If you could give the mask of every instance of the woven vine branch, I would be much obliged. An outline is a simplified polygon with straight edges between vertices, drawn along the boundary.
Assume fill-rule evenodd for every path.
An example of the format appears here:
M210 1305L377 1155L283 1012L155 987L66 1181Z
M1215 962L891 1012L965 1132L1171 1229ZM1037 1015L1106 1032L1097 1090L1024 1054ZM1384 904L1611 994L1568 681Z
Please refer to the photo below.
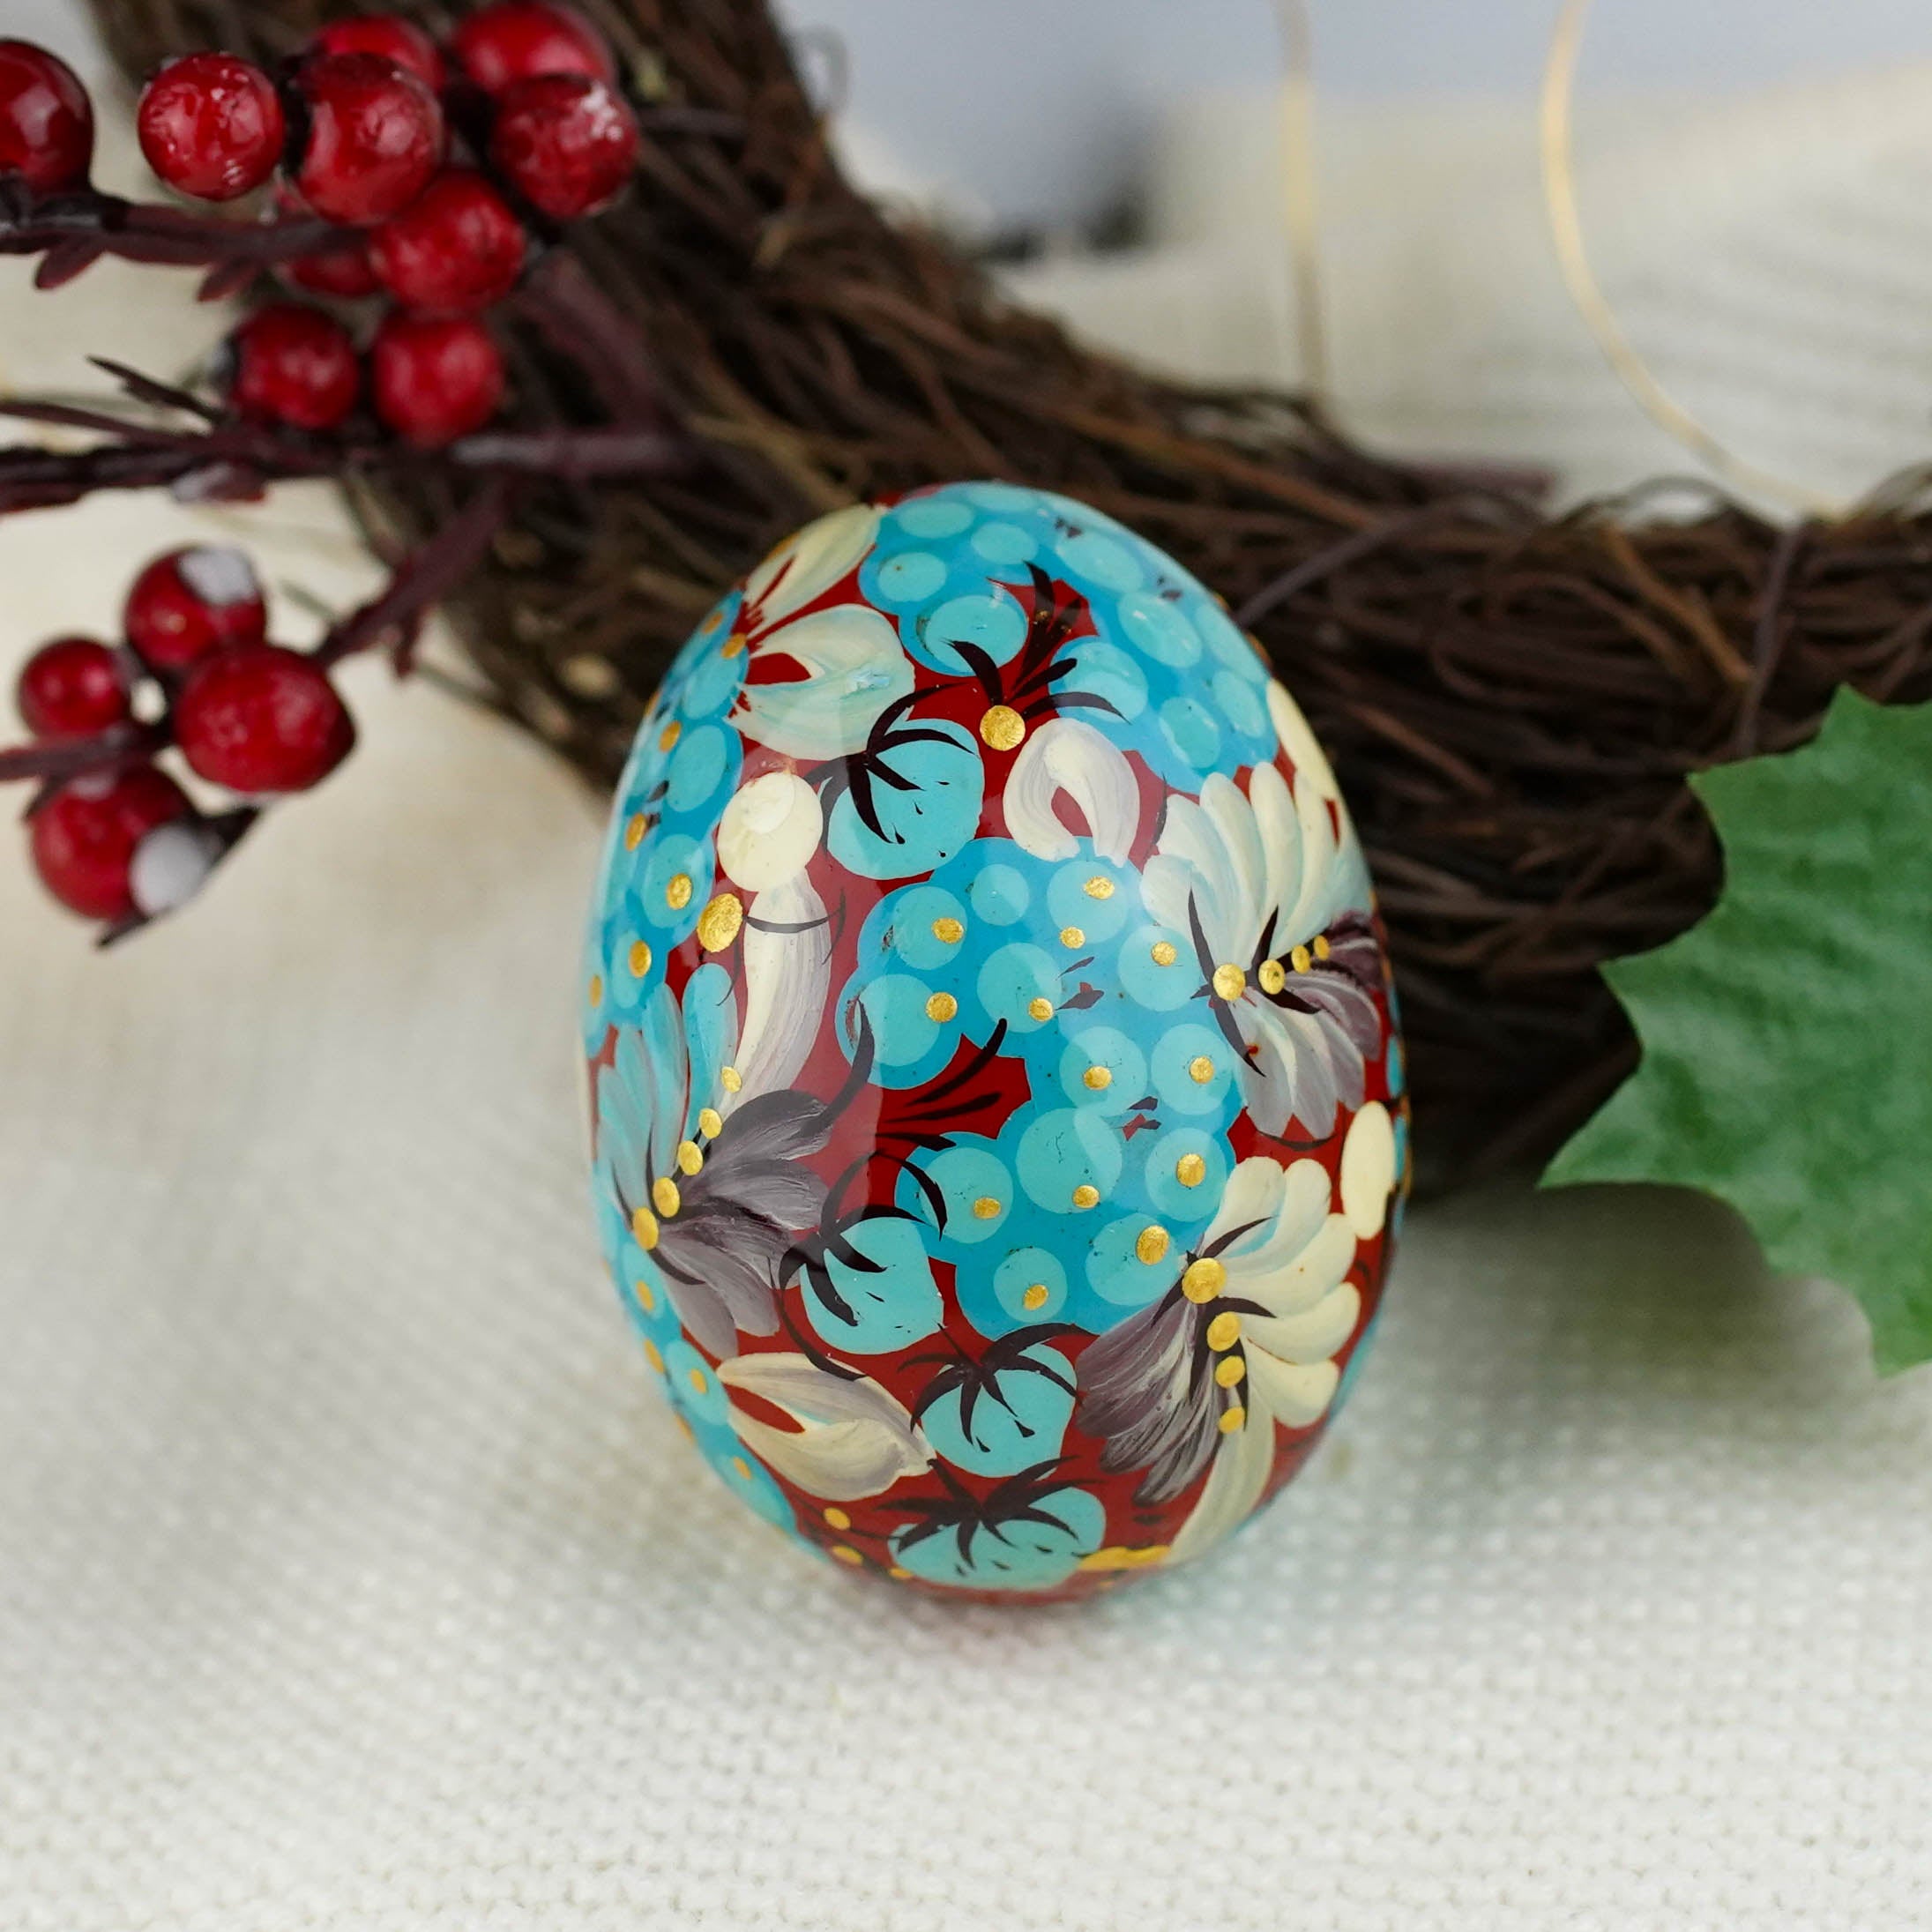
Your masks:
M518 429L606 421L612 356L648 370L655 392L705 456L690 472L637 483L548 484L531 494L452 607L469 649L507 707L593 780L609 781L668 655L727 583L802 519L862 495L964 476L1003 476L1069 492L1130 523L1221 592L1268 648L1333 754L1374 865L1400 980L1424 1162L1439 1182L1537 1152L1591 1108L1631 1062L1632 1042L1597 966L1681 932L1713 902L1721 854L1684 778L1703 766L1804 742L1841 683L1887 700L1932 695L1932 492L1913 478L1842 522L1783 528L1714 494L1688 519L1652 513L1645 494L1551 520L1520 482L1411 466L1359 449L1293 397L1192 387L1130 369L998 300L973 264L855 193L832 163L792 52L761 0L580 0L623 49L639 99L705 111L660 121L633 197L569 243L623 340L585 341L538 315L513 324ZM349 0L97 0L102 26L130 72L198 45L281 56ZM390 533L417 536L450 511L442 485L361 489L359 508ZM433 26L451 9L403 4Z

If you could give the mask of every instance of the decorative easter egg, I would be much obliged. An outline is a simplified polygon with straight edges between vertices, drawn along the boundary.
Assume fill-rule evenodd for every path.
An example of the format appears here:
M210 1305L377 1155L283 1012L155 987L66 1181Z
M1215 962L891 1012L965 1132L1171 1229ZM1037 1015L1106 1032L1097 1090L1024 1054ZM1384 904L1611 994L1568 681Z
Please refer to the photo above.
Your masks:
M1326 759L1292 698L1216 598L1167 556L1100 511L1011 484L969 482L832 512L782 544L697 625L642 724L616 802L589 933L583 1022L593 1100L594 1200L608 1258L648 1361L704 1459L752 1510L835 1561L944 1594L1054 1599L1205 1552L1241 1524L1300 1466L1346 1391L1376 1312L1406 1173L1406 1108L1386 963L1364 862Z

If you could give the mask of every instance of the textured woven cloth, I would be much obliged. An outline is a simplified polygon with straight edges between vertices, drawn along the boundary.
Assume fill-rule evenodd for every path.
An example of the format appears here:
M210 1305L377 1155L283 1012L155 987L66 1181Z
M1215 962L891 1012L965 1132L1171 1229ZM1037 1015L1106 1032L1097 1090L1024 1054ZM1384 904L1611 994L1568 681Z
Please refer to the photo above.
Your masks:
M1721 1211L1660 1195L1495 1196L1418 1215L1361 1392L1301 1481L1219 1559L1064 1612L940 1609L815 1565L726 1498L660 1406L595 1258L584 1196L572 1033L577 935L597 832L594 806L532 744L426 690L396 692L373 665L350 674L364 743L342 778L274 815L193 912L105 959L39 899L19 861L0 866L0 1925L8 1932L633 1932L690 1927L742 1932L1123 1932L1900 1928L1931 1922L1932 1377L1875 1382L1858 1314L1825 1284L1767 1282ZM60 629L106 625L137 563L191 535L244 527L275 580L341 600L364 578L325 496L295 493L260 515L216 519L126 501L0 525L0 658ZM78 382L77 343L179 368L211 320L107 270L58 299L0 301L0 370L14 384ZM1488 433L1530 454L1578 444L1555 340ZM1712 175L1705 205L1731 211L1739 184ZM1430 259L1427 208L1405 244Z

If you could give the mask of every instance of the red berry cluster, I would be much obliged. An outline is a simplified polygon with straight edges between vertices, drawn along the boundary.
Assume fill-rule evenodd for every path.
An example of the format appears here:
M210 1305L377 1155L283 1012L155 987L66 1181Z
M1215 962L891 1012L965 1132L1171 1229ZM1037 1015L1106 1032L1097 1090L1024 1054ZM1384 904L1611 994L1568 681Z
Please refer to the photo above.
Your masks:
M126 600L121 645L81 637L59 638L36 650L20 674L16 702L30 734L46 747L97 740L108 750L79 774L49 785L29 814L34 867L51 894L75 912L121 929L175 909L198 888L250 815L205 815L153 758L172 745L194 775L247 802L307 789L329 774L354 747L354 726L325 668L316 658L268 642L266 600L248 557L237 550L200 546L159 556L138 575Z
M251 193L279 175L278 200L285 215L320 219L343 231L340 239L285 271L297 290L334 299L385 295L389 304L362 351L343 321L318 308L283 302L256 313L230 342L226 377L231 402L246 416L314 434L340 429L365 400L387 431L421 448L436 448L483 427L498 411L506 385L503 357L480 316L516 291L535 234L607 206L631 178L640 145L637 120L619 91L613 52L588 20L555 0L501 0L464 18L443 48L410 20L373 14L324 26L280 79L231 54L194 53L168 63L145 86L137 114L141 147L157 175L183 194L218 203Z

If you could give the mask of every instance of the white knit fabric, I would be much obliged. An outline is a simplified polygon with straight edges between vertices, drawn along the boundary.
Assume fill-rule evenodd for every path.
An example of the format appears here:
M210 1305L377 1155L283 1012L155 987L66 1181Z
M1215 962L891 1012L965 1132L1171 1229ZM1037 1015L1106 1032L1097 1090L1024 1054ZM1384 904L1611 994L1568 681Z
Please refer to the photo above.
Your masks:
M312 798L278 809L191 912L105 959L0 862L0 1917L6 1932L1283 1932L1820 1931L1931 1923L1932 1376L1876 1383L1856 1311L1825 1285L1767 1283L1721 1212L1663 1197L1499 1195L1418 1216L1361 1391L1300 1483L1219 1560L1064 1611L943 1609L817 1566L727 1499L660 1406L594 1257L581 1180L571 999L596 810L545 755L506 729L362 665L350 676L364 738L352 766ZM131 502L0 524L0 648L10 660L53 630L108 623L127 576L151 548L244 527L276 581L348 598L360 570L324 495L217 518ZM74 383L80 343L175 368L210 323L107 272L54 302L4 295L0 365L11 383ZM1529 372L1501 421L1522 454L1573 447L1583 432L1565 384ZM1419 350L1417 382L1481 356L1393 314ZM1712 169L1681 192L1728 208L1749 185ZM1425 266L1437 244L1418 207L1405 244ZM1443 443L1473 421L1438 398Z

